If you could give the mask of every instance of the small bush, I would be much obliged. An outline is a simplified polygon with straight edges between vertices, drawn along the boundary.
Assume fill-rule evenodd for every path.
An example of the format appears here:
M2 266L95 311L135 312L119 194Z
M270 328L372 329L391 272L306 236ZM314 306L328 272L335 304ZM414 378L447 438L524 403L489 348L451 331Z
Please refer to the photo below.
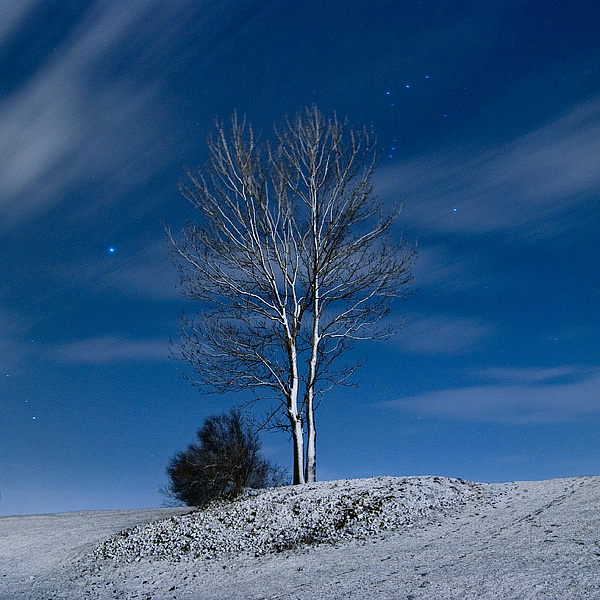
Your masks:
M285 471L273 465L261 455L261 444L257 435L248 424L244 423L240 411L233 409L227 414L215 415L206 419L202 427L197 433L198 443L189 445L186 450L178 453L171 459L167 467L169 482L168 487L162 492L172 501L190 506L202 506L217 498L231 499L240 494L245 487L262 488L284 484Z

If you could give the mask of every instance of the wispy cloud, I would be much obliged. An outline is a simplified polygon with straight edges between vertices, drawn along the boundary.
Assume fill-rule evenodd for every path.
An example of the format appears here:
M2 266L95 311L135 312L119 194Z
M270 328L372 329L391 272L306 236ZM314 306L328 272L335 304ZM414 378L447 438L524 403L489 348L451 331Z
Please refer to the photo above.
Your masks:
M110 178L120 171L124 156L138 155L140 168L147 154L153 132L146 121L143 127L135 126L149 110L155 91L151 84L135 85L124 77L98 82L94 76L107 53L126 40L139 24L139 20L152 6L153 2L136 0L131 2L104 4L103 10L93 12L56 50L36 73L0 102L0 154L3 158L0 168L0 214L5 228L34 213L38 214L61 202L74 186L84 184L95 178ZM19 20L16 15L11 22L14 27L18 26Z
M568 365L563 366L546 368L511 368L503 367L486 369L476 374L480 378L489 382L495 382L505 384L517 384L538 385L542 383L546 385L564 383L571 380L578 379L587 374L587 372L576 366Z
M402 221L418 226L422 232L463 233L477 233L502 232L510 235L514 241L532 241L548 238L564 232L564 227L582 225L564 219L572 209L596 203L600 187L600 97L575 108L543 127L501 146L476 150L457 148L439 154L423 156L383 170L379 182L379 193L403 197L406 201Z
M169 355L167 340L136 340L115 336L104 336L85 339L54 347L49 353L54 359L64 363L97 365L112 364L127 362L160 362L168 359Z
M477 265L477 258L459 251L448 244L437 244L418 249L418 259L415 264L413 271L415 285L420 290L439 293L450 292L452 293L470 291L483 285L490 285L493 279L489 272L483 273Z
M492 379L488 383L421 394L386 403L384 405L425 417L473 422L519 424L542 424L580 421L588 415L600 413L600 369L582 369L568 366L559 368L539 369L495 369L482 372L480 377Z
M139 297L155 300L183 300L182 296L178 289L178 278L176 269L169 259L167 244L165 240L147 244L120 268L113 270L105 275L104 285L113 290L126 294L132 294Z
M399 350L413 354L432 355L462 355L480 349L485 340L493 333L494 329L492 325L474 317L459 317L442 314L421 314L413 313L408 315L406 323L401 334L396 337Z
M32 323L26 324L23 317L20 317L0 306L0 377L12 376L16 370L20 368L28 353L30 343L27 339L27 331Z
M4 0L0 6L0 43L14 31L16 27L20 24L32 7L38 4L39 0Z
M147 300L182 300L183 297L178 290L178 278L176 269L169 260L167 239L152 241L141 241L137 244L132 242L127 248L117 247L115 253L111 256L106 249L105 260L99 260L97 256L63 265L56 269L55 277L69 281L76 280L80 286L109 294L127 296Z

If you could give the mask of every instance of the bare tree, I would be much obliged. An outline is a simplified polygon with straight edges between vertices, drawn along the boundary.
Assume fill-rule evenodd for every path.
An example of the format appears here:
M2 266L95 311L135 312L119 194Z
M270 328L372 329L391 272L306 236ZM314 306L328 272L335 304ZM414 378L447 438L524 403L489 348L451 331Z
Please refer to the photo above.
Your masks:
M348 384L359 363L336 367L337 360L359 340L381 339L394 333L381 322L390 310L390 299L407 294L414 254L408 244L391 240L391 226L400 208L386 212L374 195L372 178L375 165L374 138L365 129L357 131L335 117L327 120L315 106L303 110L276 133L274 143L259 144L254 130L234 114L229 132L222 123L217 123L215 136L209 137L210 163L204 173L188 173L189 183L181 185L181 192L202 214L201 224L188 223L179 242L170 236L184 294L203 303L203 313L181 319L181 354L196 370L196 382L207 391L253 390L258 398L276 398L270 417L286 417L282 423L291 430L294 450L293 482L297 484L316 479L316 398L335 384Z

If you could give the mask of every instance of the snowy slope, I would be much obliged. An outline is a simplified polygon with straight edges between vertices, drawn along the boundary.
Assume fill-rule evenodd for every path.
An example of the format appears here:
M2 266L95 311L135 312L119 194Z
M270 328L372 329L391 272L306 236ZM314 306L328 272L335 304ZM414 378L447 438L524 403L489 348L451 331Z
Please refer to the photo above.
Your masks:
M118 511L111 526L109 513L76 513L46 516L46 522L29 536L32 517L0 518L0 599L67 600L86 598L211 599L413 598L600 598L600 477L500 484L483 484L436 477L402 478L379 477L374 479L327 482L251 493L233 505L216 505L205 511L182 515L181 508L162 515L156 511ZM39 555L19 539L18 520L22 520L22 537L38 540ZM134 525L169 515L163 521ZM124 523L127 512L137 514ZM81 527L82 536L72 536Z

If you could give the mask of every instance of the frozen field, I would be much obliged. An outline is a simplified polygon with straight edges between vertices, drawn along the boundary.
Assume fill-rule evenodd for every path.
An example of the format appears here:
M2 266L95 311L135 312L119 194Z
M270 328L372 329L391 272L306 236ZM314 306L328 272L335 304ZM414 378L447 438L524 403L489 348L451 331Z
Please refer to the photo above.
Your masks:
M436 477L380 478L323 482L299 488L287 487L249 494L233 505L219 505L202 512L179 509L75 513L0 518L0 599L64 600L135 598L146 600L293 599L341 598L384 599L554 598L559 599L600 598L600 477L592 477L498 484L483 484Z

